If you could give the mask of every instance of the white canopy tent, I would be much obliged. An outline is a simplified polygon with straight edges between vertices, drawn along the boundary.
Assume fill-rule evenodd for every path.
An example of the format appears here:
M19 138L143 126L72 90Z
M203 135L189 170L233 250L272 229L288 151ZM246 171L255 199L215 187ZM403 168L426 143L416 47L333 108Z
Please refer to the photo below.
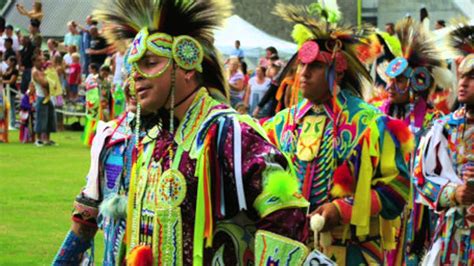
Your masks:
M270 46L274 47L278 50L280 58L287 59L297 51L297 45L270 35L254 26L237 15L233 15L227 19L223 27L215 31L215 39L214 44L224 56L229 56L235 47L235 41L238 40L241 42L241 48L244 52L246 61L251 63L252 66L257 62L259 58L265 55L265 49Z

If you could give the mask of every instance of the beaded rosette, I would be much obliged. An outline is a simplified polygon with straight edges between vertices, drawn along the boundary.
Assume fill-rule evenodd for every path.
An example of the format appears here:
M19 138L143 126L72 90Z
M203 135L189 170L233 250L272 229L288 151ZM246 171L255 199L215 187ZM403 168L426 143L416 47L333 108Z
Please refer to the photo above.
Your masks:
M169 263L172 265L182 265L183 259L182 218L180 205L184 201L187 189L185 177L176 169L180 158L176 158L171 168L163 172L162 166L163 160L157 161L151 159L155 144L153 140L143 152L142 158L145 166L149 164L149 168L143 167L140 169L136 187L133 194L134 199L132 215L131 239L129 248L133 258L133 253L144 247L151 247L151 259L154 265L164 265Z
M422 66L414 68L414 69L410 67L408 62L405 58L399 57L391 61L388 66L385 73L389 78L394 79L401 75L405 76L410 82L411 87L413 90L418 92L423 91L431 87L432 81L431 74L427 68Z

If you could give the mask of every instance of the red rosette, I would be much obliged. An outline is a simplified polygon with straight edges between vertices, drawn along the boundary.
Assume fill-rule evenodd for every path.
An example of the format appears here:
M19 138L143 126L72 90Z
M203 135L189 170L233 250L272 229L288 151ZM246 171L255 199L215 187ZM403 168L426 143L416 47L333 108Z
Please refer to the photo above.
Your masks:
M298 57L301 62L305 64L309 64L315 61L317 58L319 54L320 50L319 46L316 42L312 41L306 41L301 47L298 53Z

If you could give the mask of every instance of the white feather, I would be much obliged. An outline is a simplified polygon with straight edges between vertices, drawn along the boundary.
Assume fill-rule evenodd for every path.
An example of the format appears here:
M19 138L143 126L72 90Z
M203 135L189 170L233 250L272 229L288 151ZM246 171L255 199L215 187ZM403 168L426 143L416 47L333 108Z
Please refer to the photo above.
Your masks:
M434 67L432 71L433 76L437 85L443 89L452 87L454 82L454 76L452 72L449 69L445 68L438 67Z

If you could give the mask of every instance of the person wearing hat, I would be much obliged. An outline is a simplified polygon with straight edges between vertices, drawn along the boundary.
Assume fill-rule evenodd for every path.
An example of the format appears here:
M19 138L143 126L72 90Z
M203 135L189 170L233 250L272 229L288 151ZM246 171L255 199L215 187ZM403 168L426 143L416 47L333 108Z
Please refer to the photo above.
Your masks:
M278 5L276 12L286 20L297 24L293 36L298 36L299 52L299 87L304 98L298 105L282 111L264 125L272 141L293 161L302 189L302 194L310 203L311 229L325 235L325 241L317 241L314 246L339 265L383 265L386 251L395 248L394 236L391 226L399 217L407 200L409 188L409 175L405 157L410 145L411 133L401 121L391 119L374 107L364 102L361 96L364 82L370 82L370 75L361 60L368 60L373 46L367 35L372 30L342 27L338 22L340 12L326 2L319 1L308 8Z
M434 120L440 118L443 114L433 106L429 99L437 85L449 87L451 74L441 56L441 52L436 46L422 26L413 20L403 19L397 23L395 30L401 45L402 54L390 61L382 75L387 80L385 89L388 96L383 102L380 108L385 114L403 121L408 126L415 137L415 144L410 156L411 188L410 199L405 210L399 236L398 248L388 256L390 265L399 265L404 262L418 264L429 245L434 229L435 214L422 204L419 194L415 188L416 179L413 175L413 166L415 153L421 136L427 131Z
M460 105L455 111L437 120L427 134L421 140L415 172L416 179L424 181L418 183L418 188L423 198L423 202L438 213L437 225L430 249L422 265L473 265L474 259L474 154L474 26L458 24L450 35L451 45L458 53L464 57L458 69L459 78L457 93L457 99Z
M113 264L144 265L249 265L254 261L253 248L255 230L262 230L277 235L301 241L308 203L300 194L296 177L290 170L287 158L269 142L262 128L247 115L241 115L224 103L228 101L228 91L221 62L213 43L213 31L229 13L231 2L222 0L200 0L196 1L162 0L153 1L143 0L104 0L93 16L106 24L105 33L109 43L131 38L127 62L132 66L132 80L131 89L138 99L134 133L135 148L131 156L129 188L125 193L128 199L126 208L113 205L104 206L104 198L97 188L108 184L109 180L88 179L88 187L76 198L73 227L56 259L56 264L75 264L87 248L103 216L126 215L126 231L115 243L116 252ZM81 234L85 230L91 234Z

